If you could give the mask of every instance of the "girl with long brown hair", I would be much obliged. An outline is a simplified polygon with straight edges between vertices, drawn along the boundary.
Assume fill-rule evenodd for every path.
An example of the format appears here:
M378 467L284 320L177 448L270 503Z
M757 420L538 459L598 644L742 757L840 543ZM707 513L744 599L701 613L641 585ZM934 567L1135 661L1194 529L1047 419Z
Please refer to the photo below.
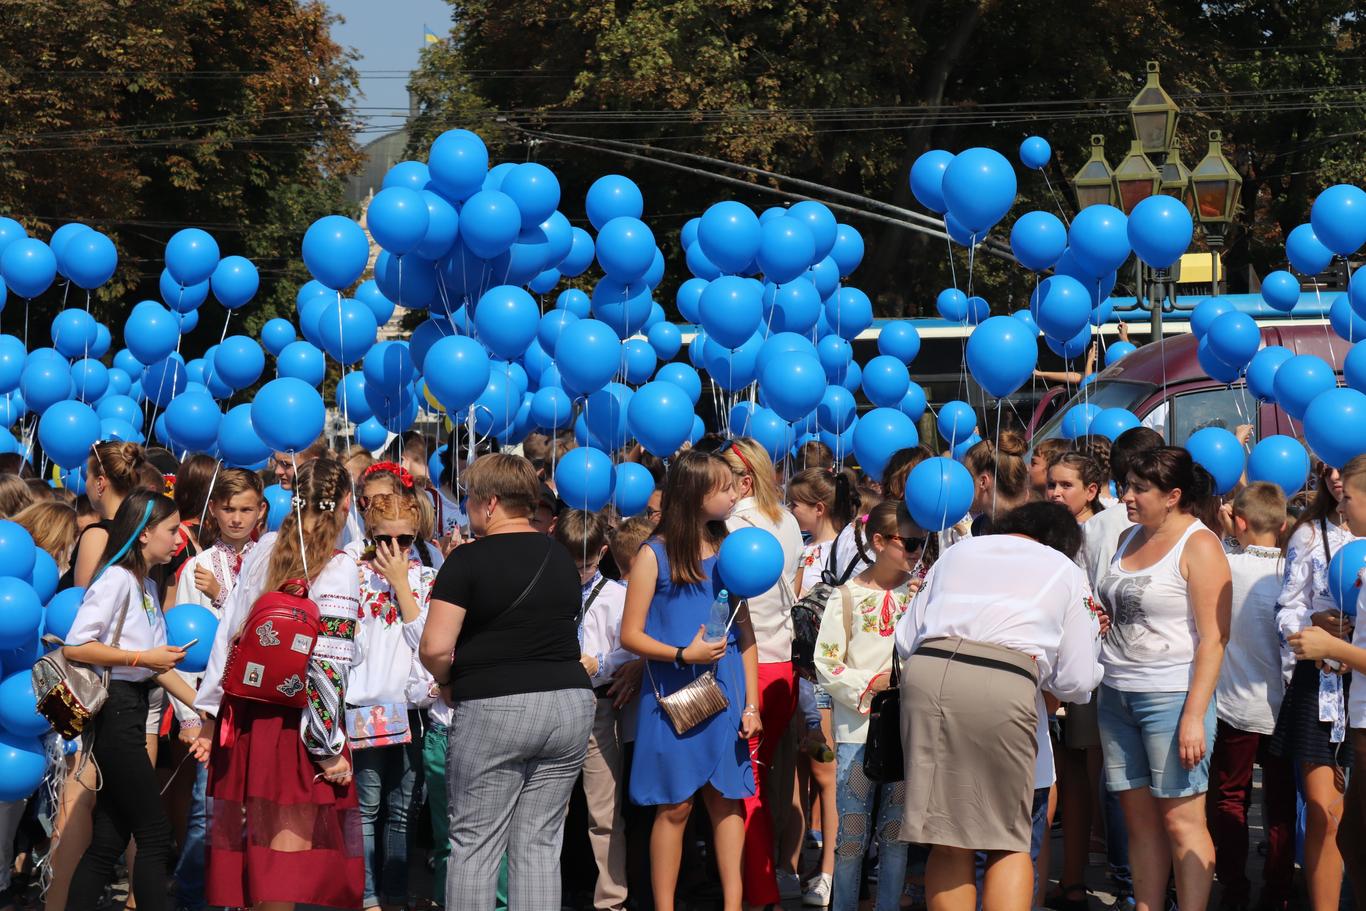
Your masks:
M359 908L364 880L357 798L342 715L351 667L354 662L360 574L355 558L337 549L350 504L351 482L343 465L332 458L316 458L300 468L293 484L293 507L277 534L266 534L245 560L240 577L226 604L195 707L209 715L193 748L197 755L210 756L208 792L215 805L208 842L205 900L211 905L288 911L298 901L343 908ZM238 635L262 635L242 628L258 598L292 580L304 580L322 623L309 663L306 708L300 709L224 695L223 676L229 649Z
M141 485L140 472L147 463L142 447L134 443L108 441L95 444L86 464L86 495L99 514L100 520L83 530L78 540L71 567L62 577L58 588L89 585L109 537L109 527L123 500Z
M725 634L711 642L704 635L705 624L724 589L715 571L720 544L726 533L724 522L735 503L735 478L725 458L693 449L673 460L665 486L659 532L640 551L631 568L621 635L623 647L647 660L647 686L643 687L630 791L634 803L658 807L650 841L652 891L658 911L672 911L681 860L684 831L699 793L711 819L726 911L739 911L742 904L741 864L745 838L743 802L756 792L748 741L763 731L758 708L758 657L745 602L730 598L732 620ZM711 668L729 706L678 735L659 700L688 685Z

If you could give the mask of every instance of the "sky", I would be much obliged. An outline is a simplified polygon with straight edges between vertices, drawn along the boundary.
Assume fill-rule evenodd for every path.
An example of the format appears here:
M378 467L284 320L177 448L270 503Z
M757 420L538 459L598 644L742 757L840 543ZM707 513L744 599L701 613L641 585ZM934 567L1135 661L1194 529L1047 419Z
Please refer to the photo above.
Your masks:
M417 64L424 41L424 26L443 39L450 33L451 7L445 0L325 0L327 6L347 21L333 26L333 37L342 46L355 48L361 57L354 64L359 71L361 96L354 101L357 112L369 115L394 115L380 118L370 117L367 123L383 132L398 126L408 110L407 75Z

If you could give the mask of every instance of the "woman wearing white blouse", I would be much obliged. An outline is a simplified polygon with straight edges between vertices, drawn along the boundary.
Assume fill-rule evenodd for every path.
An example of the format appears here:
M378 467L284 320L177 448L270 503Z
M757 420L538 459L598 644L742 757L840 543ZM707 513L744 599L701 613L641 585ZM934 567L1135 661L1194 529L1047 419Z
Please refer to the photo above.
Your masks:
M1036 501L998 518L994 534L962 540L946 551L931 570L913 608L897 627L897 648L907 662L902 684L901 722L906 761L906 807L901 838L933 846L925 877L930 904L944 911L970 911L974 905L974 850L987 852L983 909L1028 909L1032 895L1031 810L1035 787L1042 691L1068 702L1084 702L1100 681L1099 624L1084 575L1073 561L1081 542L1080 530L1064 507Z
M141 911L161 911L167 904L164 876L171 849L171 830L160 799L160 785L143 741L150 689L158 683L180 700L193 701L193 690L172 670L184 658L184 649L167 645L159 594L147 577L148 568L168 563L175 548L179 514L170 498L140 490L124 499L112 520L103 557L69 631L64 655L70 660L111 668L108 699L85 736L85 745L104 782L95 799L91 841L73 876L66 906L74 911L94 911L131 836L137 840L139 860L134 869L131 891Z

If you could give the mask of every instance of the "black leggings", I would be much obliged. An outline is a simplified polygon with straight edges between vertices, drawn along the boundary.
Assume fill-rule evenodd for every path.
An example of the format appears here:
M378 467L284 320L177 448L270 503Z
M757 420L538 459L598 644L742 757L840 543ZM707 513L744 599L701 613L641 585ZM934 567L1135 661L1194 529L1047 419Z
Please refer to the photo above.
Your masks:
M96 719L93 730L92 758L98 763L101 785L95 800L91 843L76 869L69 889L67 911L94 911L113 876L114 866L133 837L137 842L137 856L131 890L140 911L165 911L167 904L166 880L171 852L171 829L164 811L156 772L146 751L145 735L150 684L136 684L115 680L110 682L109 699Z

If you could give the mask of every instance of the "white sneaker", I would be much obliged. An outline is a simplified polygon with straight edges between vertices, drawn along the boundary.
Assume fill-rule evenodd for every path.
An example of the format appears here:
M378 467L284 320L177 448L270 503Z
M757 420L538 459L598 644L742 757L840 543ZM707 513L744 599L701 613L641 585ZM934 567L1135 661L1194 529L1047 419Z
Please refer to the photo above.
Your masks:
M802 888L800 880L796 873L780 870L776 874L777 885L781 899L785 900L799 897L802 893Z
M803 905L814 907L827 907L830 902L832 887L832 874L826 873L821 873L808 881L802 899Z

